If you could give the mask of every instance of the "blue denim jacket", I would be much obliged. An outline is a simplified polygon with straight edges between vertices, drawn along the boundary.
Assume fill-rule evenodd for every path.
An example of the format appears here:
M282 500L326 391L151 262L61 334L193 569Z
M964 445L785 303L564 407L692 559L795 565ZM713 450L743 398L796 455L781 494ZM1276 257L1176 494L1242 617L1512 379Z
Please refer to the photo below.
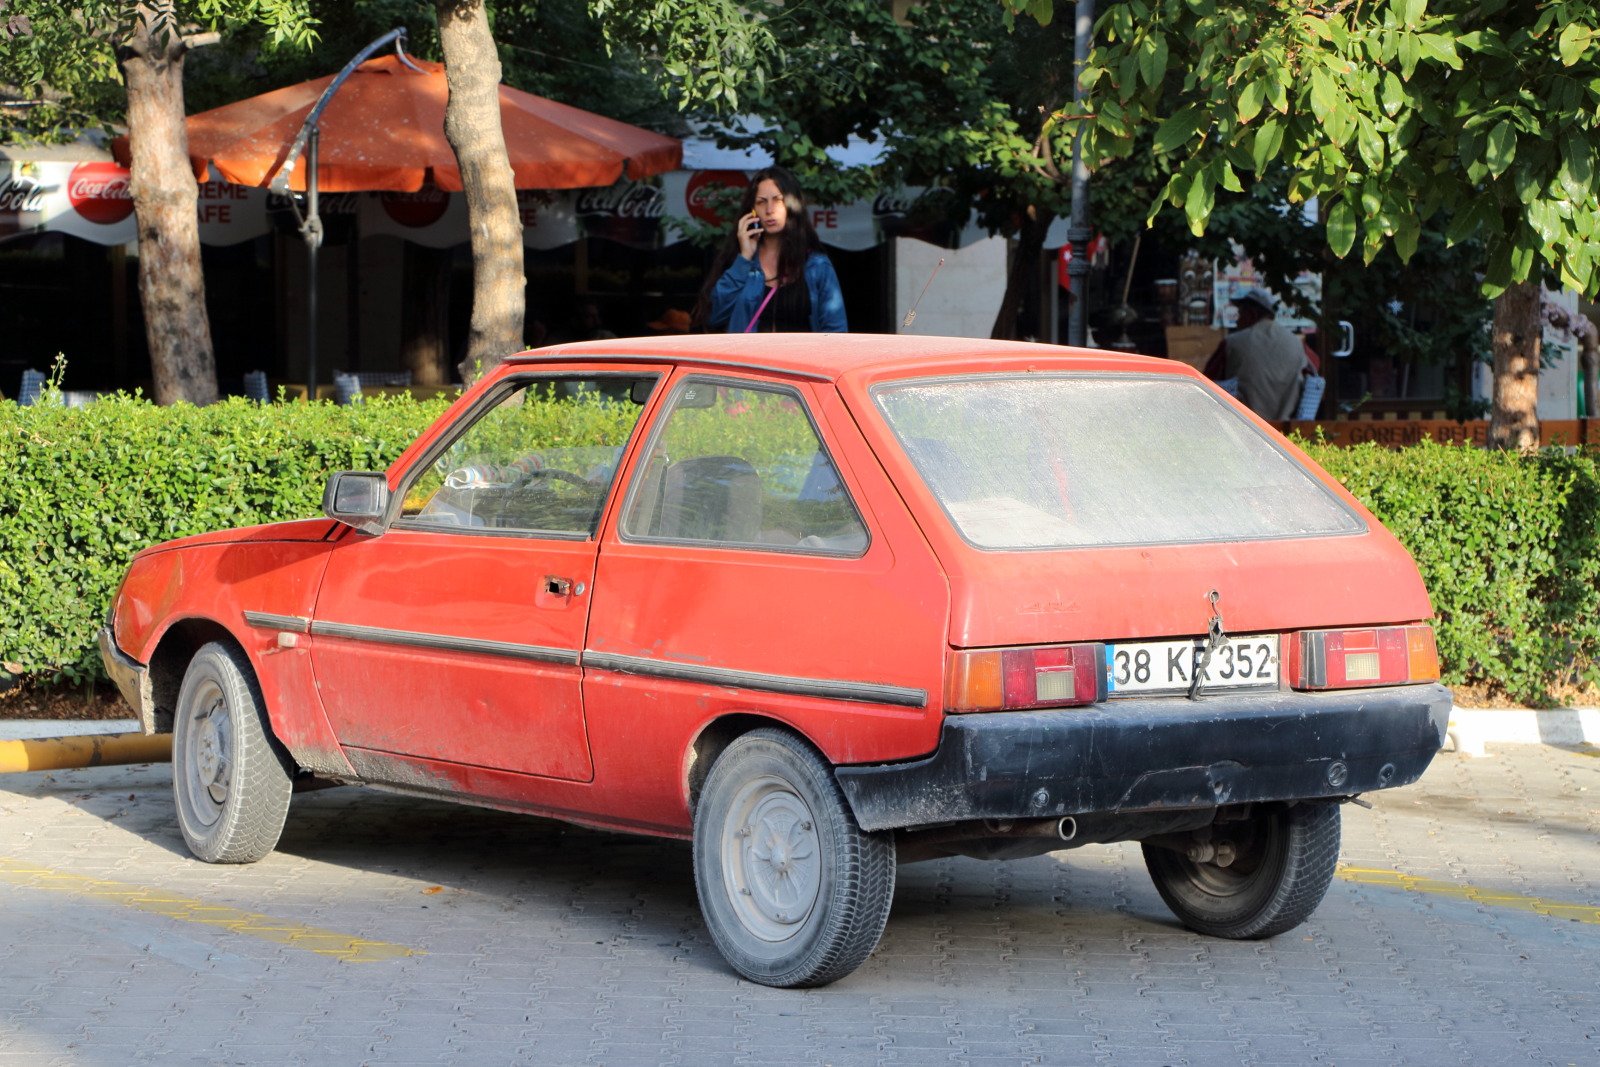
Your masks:
M728 332L743 332L766 297L765 277L754 260L737 257L713 287L708 325L713 329L724 329ZM842 293L835 271L826 255L813 252L807 260L804 271L811 304L810 321L813 332L847 332L846 315Z

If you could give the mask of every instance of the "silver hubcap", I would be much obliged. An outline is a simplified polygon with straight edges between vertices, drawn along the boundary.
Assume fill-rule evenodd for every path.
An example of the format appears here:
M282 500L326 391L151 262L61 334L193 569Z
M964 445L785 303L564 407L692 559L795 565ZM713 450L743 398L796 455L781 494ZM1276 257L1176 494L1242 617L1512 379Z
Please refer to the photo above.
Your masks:
M220 687L209 685L196 701L200 708L189 721L186 731L186 775L196 817L206 824L214 823L229 798L232 766L232 725Z
M794 935L813 911L821 886L820 846L813 814L806 803L784 780L764 776L742 787L729 811L722 836L724 881L733 909L745 927L765 941L782 941Z

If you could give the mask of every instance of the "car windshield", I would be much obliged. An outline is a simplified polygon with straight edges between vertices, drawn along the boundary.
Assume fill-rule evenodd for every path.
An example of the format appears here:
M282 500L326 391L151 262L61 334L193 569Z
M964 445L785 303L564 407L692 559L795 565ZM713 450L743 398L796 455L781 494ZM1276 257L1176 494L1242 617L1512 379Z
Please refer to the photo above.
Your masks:
M964 539L984 549L1058 548L1271 539L1359 533L1365 523L1306 469L1197 381L1168 376L1028 374L888 383L873 390L875 401L921 476Z

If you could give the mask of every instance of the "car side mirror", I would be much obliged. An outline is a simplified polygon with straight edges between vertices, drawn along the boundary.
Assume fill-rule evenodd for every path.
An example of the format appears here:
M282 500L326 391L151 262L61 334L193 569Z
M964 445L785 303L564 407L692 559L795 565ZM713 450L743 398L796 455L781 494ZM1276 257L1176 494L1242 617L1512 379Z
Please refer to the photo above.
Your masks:
M375 535L383 533L390 497L386 475L380 472L352 471L338 471L330 476L325 488L322 505L325 514L364 533Z

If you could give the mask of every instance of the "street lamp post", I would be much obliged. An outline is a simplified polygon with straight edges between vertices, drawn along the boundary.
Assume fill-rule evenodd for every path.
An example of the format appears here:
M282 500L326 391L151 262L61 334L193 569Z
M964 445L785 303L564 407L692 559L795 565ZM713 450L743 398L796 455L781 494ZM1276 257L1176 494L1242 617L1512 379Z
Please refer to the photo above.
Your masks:
M1093 237L1090 219L1089 190L1090 175L1082 154L1083 133L1080 127L1073 139L1071 182L1071 211L1068 233L1071 255L1067 268L1070 283L1071 301L1068 326L1068 345L1082 347L1086 342L1085 301L1090 263L1089 245ZM1082 75L1091 48L1095 15L1094 0L1077 0L1075 18L1074 64L1074 100L1080 124L1088 120L1082 117L1085 94Z
M307 400L317 399L318 323L317 289L318 283L318 254L325 233L319 209L318 154L321 115L335 94L352 72L376 51L392 42L396 43L397 53L403 63L417 69L405 56L407 30L402 27L391 31L371 43L349 61L328 86L307 115L295 140L289 147L284 162L268 184L271 191L287 199L296 216L307 251L308 300L307 309L308 326L307 349L308 373ZM307 163L306 190L306 210L303 215L290 189L290 179L302 150L306 151Z

